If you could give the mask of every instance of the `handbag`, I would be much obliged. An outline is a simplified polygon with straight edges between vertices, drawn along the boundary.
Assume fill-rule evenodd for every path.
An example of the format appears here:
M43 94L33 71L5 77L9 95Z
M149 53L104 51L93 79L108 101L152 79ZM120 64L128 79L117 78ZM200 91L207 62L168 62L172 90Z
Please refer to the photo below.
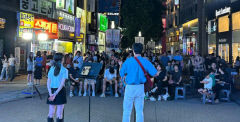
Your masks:
M144 85L145 92L146 92L150 91L153 86L153 82L152 82L150 77L148 73L146 71L141 63L137 58L138 57L134 57L135 59L138 63L143 71L147 81Z

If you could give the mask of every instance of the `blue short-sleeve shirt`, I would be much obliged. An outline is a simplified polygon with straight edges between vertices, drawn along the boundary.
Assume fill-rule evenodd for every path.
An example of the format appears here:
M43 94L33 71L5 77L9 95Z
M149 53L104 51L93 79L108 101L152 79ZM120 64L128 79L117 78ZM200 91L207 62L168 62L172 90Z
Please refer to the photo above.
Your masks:
M51 85L50 83L51 88L58 88L60 86L62 79L66 79L64 80L68 79L68 71L62 64L59 75L58 76L54 76L54 73L55 67L51 67L51 68L48 74L48 77L51 81Z
M132 58L128 58L122 65L121 69L120 70L120 76L123 77L126 75L126 83L129 84L141 84L146 82L146 78L143 71L138 63L134 58L133 56ZM142 64L145 70L152 76L156 75L157 74L157 70L152 63L148 61L148 60L144 58L139 56L140 57L137 57Z

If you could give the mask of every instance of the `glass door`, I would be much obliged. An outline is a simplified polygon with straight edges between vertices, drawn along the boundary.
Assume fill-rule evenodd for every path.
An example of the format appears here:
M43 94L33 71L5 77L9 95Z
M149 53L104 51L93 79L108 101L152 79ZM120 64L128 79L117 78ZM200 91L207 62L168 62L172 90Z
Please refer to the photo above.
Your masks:
M219 44L219 49L218 53L219 51L219 56L226 61L229 62L229 45L227 44Z

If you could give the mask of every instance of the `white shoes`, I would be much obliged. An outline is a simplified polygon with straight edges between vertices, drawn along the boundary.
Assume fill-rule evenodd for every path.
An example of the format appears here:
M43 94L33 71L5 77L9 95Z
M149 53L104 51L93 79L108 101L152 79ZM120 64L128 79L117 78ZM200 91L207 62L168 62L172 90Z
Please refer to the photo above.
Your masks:
M82 96L81 90L78 94L78 96Z
M150 91L153 93L155 93L157 89L157 87L156 87Z
M95 92L92 92L92 96L95 97Z
M106 97L104 93L103 92L100 96L100 97L105 98Z
M156 101L156 100L152 95L150 98L150 101Z
M115 93L115 97L118 98L119 97L118 93Z
M70 97L73 97L74 96L72 92L70 92Z
M163 95L163 100L167 101L167 99L169 96L168 92L167 94Z
M84 96L86 96L87 95L85 91L83 95Z
M161 101L162 99L163 98L159 95L158 97L158 101Z

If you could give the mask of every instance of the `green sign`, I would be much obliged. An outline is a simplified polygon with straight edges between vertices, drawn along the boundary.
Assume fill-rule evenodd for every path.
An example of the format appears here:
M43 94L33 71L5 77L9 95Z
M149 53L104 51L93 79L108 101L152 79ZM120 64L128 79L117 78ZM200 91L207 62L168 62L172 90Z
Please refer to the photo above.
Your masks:
M106 32L106 31L108 28L108 21L107 17L101 14L99 14L99 30L105 32Z

